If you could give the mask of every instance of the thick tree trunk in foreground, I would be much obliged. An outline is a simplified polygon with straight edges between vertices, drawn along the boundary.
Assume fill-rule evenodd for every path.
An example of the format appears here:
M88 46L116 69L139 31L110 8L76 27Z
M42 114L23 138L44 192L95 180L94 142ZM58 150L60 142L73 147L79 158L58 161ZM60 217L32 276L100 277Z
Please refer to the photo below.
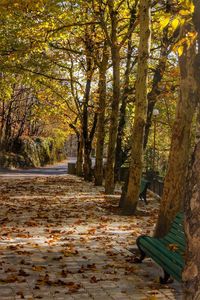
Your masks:
M110 120L109 137L107 157L106 171L105 182L105 194L112 194L114 191L114 173L115 155L116 141L117 137L118 117L119 112L120 92L120 53L119 55L120 49L118 44L117 33L117 25L118 21L117 17L117 13L114 9L114 0L109 0L109 9L111 20L111 51L113 67L113 95L112 100Z
M200 48L200 17L199 19L200 11L200 4L199 0L194 0L195 9L193 19L196 30L198 34L198 53L195 58L194 66L195 70L195 74L194 77L197 85L198 95L198 111L197 122L196 137L195 148L191 165L189 177L188 192L186 197L185 206L185 230L187 243L186 260L186 265L183 274L184 288L185 295L184 300L200 300L200 250L199 252L200 246Z
M200 298L200 250L199 252L200 246L200 112L198 115L198 125L196 137L196 142L192 165L190 171L188 191L186 198L185 205L185 212L186 216L185 221L185 230L187 243L186 260L186 264L185 268L183 272L183 278L185 290L185 299L190 300L199 300Z
M188 167L189 157L190 143L191 127L196 105L196 85L194 79L194 67L195 47L191 45L191 48L187 50L185 48L185 52L179 59L181 77L180 88L181 91L176 110L176 115L172 135L171 146L168 165L168 170L165 178L163 195L162 198L157 225L156 224L155 236L160 237L164 235L168 232L170 225L176 214L182 207L185 195L186 177Z
M96 151L95 172L95 185L102 185L103 179L103 153L104 149L105 127L105 119L106 97L106 74L108 63L109 54L108 51L106 43L104 46L103 56L102 61L99 68L99 108L97 126L97 134Z
M136 209L138 201L140 189L140 183L142 171L143 157L143 151L144 131L146 118L147 108L147 93L148 71L148 62L150 47L150 0L140 0L140 41L139 48L138 65L136 85L136 98L135 117L132 138L133 143L131 153L131 161L129 173L128 186L127 192L124 198L122 205L122 212L125 214L133 214Z

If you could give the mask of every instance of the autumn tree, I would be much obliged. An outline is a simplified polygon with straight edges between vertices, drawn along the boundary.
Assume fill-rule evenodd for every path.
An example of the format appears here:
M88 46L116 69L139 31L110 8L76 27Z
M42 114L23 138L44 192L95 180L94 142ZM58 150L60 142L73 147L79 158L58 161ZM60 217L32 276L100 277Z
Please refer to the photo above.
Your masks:
M96 10L96 15L104 32L109 46L111 51L112 69L113 92L111 105L111 109L109 121L109 139L108 144L106 169L105 182L105 192L109 194L114 192L114 175L115 153L117 133L118 121L120 98L120 50L136 26L135 22L127 31L125 23L122 26L122 21L127 20L124 17L124 13L127 13L126 1L117 1L109 0L105 2L101 1L97 1L98 3Z
M135 115L132 138L131 163L129 172L128 187L124 202L122 207L123 213L128 214L134 213L136 208L139 195L140 187L140 181L142 170L143 145L144 133L144 128L146 119L147 105L147 92L148 66L148 62L150 47L150 1L146 0L142 0L140 3L140 38L138 59L138 63L136 85L136 94Z
M172 133L170 154L169 157L168 168L164 184L164 189L159 214L157 225L156 224L155 236L162 236L167 232L172 221L176 214L183 206L183 201L185 196L186 178L189 160L192 122L196 107L197 94L196 93L196 84L194 80L194 67L195 49L194 36L192 32L190 33L187 32L187 25L181 29L184 31L184 38L182 38L178 44L180 57L179 56L180 76L180 96L177 103L176 114ZM185 39L186 34L188 35L189 39Z

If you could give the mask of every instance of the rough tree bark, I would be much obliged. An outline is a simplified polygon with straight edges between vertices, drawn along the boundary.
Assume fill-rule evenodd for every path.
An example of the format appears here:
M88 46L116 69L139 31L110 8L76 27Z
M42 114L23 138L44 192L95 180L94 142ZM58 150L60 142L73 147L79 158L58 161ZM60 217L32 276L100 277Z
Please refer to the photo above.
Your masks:
M191 127L196 105L196 85L193 79L194 77L194 67L195 47L194 45L187 49L185 48L183 55L179 58L180 72L181 77L180 86L180 96L177 104L175 121L173 126L171 144L167 173L165 178L163 194L160 207L159 215L155 231L155 236L158 237L164 236L168 232L170 225L176 214L182 207L185 194L186 176L189 160L190 141L191 133Z
M82 176L83 174L83 146L82 135L79 131L74 124L70 123L69 125L74 131L76 135L77 139L77 153L76 170L76 175L78 176Z
M118 44L117 31L117 27L118 21L117 12L114 8L114 0L108 0L109 10L111 21L111 52L113 68L113 94L111 108L110 122L108 147L105 180L105 194L112 194L114 191L114 172L115 154L116 140L117 136L118 118L119 111L120 93L120 48Z
M122 206L122 210L123 214L131 214L135 213L138 201L140 189L140 183L142 171L143 155L143 151L144 131L146 118L147 108L147 94L148 72L148 61L150 49L150 0L140 0L140 38L138 60L138 64L136 86L136 98L135 115L132 138L133 142L131 152L131 160L129 172L128 184L128 188Z
M186 265L183 272L183 276L185 297L184 299L189 300L200 300L200 284L199 286L200 278L200 254L199 250L200 246L200 187L200 114L199 112L197 121L198 123L197 127L195 149L193 154L193 158L190 175L188 176L189 178L188 190L185 203L185 216L186 214L185 223L185 230L187 243L186 260ZM200 111L200 105L199 108Z
M185 202L185 230L187 242L186 260L186 264L185 268L183 272L184 290L184 300L196 300L200 299L200 252L199 253L200 245L200 179L200 49L199 51L200 43L200 4L199 0L194 0L195 9L194 10L194 15L193 19L196 30L198 34L198 53L195 58L194 67L194 78L197 85L198 101L198 107L197 124L196 137L195 148L192 160L190 171L188 178L188 191Z
M104 47L102 61L100 62L99 71L99 108L97 126L97 135L96 150L95 171L95 185L102 185L103 179L103 153L104 149L105 127L105 119L106 97L106 73L108 65L109 54L107 44L107 42L105 42Z

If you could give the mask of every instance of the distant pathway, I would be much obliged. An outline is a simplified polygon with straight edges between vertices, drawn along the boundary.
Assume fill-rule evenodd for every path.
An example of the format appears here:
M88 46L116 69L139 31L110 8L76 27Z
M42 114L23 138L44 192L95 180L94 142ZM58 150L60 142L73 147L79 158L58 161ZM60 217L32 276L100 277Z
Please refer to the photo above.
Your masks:
M135 247L135 238L142 233L151 233L157 213L157 204L154 199L149 199L148 208L141 201L140 208L143 212L142 216L134 217L124 217L119 215L118 208L119 194L109 197L104 195L102 188L97 188L91 183L87 183L77 177L66 174L66 161L54 166L31 170L1 173L0 186L0 300L28 299L63 300L131 300L182 299L181 292L181 285L177 283L166 286L158 284L159 268L149 260L140 265L134 265L131 261L133 256L127 249Z
M60 162L53 165L49 165L44 167L31 169L14 169L12 170L0 169L0 176L24 176L38 176L65 175L67 174L67 165L69 161L74 161L75 163L75 159L73 158L71 158L71 159Z

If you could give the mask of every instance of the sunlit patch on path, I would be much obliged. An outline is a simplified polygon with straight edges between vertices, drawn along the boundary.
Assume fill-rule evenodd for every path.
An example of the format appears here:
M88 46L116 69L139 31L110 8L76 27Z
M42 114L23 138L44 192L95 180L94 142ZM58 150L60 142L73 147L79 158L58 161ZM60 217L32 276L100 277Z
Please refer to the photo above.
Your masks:
M181 285L175 282L169 286L162 286L157 283L158 276L162 274L157 266L149 260L140 265L134 265L131 261L132 256L128 249L135 247L135 238L142 233L151 233L155 222L158 203L154 199L150 199L147 207L141 202L139 208L145 212L140 216L128 217L120 216L118 210L119 195L107 197L103 194L103 189L94 187L92 183L85 183L79 178L67 175L62 176L28 177L1 177L0 196L1 205L0 216L0 299L57 299L105 299L114 299L118 300L131 299L181 299Z

